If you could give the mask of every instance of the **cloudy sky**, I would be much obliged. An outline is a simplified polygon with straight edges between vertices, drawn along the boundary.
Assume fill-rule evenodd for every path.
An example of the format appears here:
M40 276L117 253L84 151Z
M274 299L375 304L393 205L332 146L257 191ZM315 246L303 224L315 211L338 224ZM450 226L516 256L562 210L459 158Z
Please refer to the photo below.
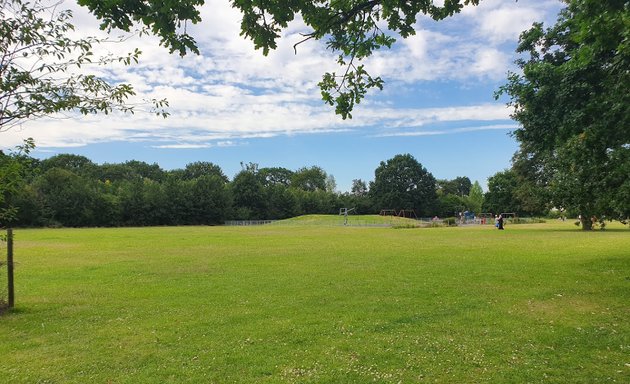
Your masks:
M252 43L239 36L240 14L225 0L207 0L202 12L203 22L187 29L197 40L202 54L180 57L159 46L155 37L132 38L123 43L100 46L97 50L118 53L140 48L143 53L138 65L97 68L97 72L115 81L131 83L141 98L168 98L170 117L163 119L147 113L57 117L29 122L0 134L0 149L18 145L23 138L33 137L37 145L35 156L44 158L60 153L83 154L98 163L137 160L158 164L166 169L180 168L193 161L211 161L220 166L230 178L241 169L240 162L254 162L263 167L282 166L290 169L318 165L334 176L341 191L348 190L353 179L373 180L374 170L380 162L402 153L410 153L438 178L470 177L485 186L489 176L510 166L510 158L518 146L508 133L518 125L510 120L506 100L494 101L493 93L505 81L507 70L514 69L515 49L519 33L536 21L553 22L561 6L559 0L483 0L480 6L467 8L460 14L439 23L421 16L416 22L416 36L398 40L392 49L379 52L364 63L371 75L380 75L386 82L384 90L371 92L353 113L354 119L344 121L321 101L317 83L325 71L337 71L334 54L326 51L323 42L309 41L300 45L296 56L292 47L309 28L295 20L285 31L277 49L266 57L254 49ZM63 5L74 10L77 34L96 35L98 23L84 10L67 0Z

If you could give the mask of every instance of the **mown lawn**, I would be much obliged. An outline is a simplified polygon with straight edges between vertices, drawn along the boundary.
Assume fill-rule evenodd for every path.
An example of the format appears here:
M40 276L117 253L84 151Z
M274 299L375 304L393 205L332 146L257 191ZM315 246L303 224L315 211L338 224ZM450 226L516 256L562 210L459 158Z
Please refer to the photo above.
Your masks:
M0 382L15 383L295 383L563 383L630 382L630 229L611 225L609 230L584 233L570 223L512 225L502 232L486 227L406 229L317 226L194 227L16 230L16 309L0 317Z

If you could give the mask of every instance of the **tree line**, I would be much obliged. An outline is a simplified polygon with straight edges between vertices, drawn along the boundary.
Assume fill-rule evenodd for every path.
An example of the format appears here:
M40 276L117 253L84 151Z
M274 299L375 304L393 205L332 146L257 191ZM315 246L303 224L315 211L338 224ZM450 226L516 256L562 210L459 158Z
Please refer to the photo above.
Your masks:
M337 191L334 177L318 166L304 167L294 170L278 167L260 167L254 163L241 163L242 169L230 180L215 163L201 161L188 164L183 169L165 170L158 165L139 161L97 164L82 155L62 154L41 160L32 157L21 148L13 152L0 153L0 178L4 187L0 192L1 224L17 226L138 226L161 225L217 225L229 220L278 220L305 214L335 214L342 208L354 208L358 214L378 214L382 209L413 210L418 217L450 217L467 210L478 214L496 202L492 190L484 194L478 182L472 183L469 178L464 176L449 180L438 180L410 154L398 155L379 164L373 181L353 180L351 191L342 193Z

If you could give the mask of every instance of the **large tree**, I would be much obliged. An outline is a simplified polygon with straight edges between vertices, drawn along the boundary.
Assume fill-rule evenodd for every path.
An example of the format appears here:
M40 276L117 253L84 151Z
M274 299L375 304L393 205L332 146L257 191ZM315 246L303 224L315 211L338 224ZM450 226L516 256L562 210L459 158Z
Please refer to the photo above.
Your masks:
M196 224L221 224L227 219L232 202L227 183L221 175L215 174L206 174L195 179L192 185L191 195L192 199L191 206L191 215L187 218L189 222Z
M268 202L265 198L264 188L262 180L258 173L256 164L251 164L246 166L235 176L230 185L233 199L235 218L239 220L252 220L267 219L264 217Z
M315 191L319 190L322 191L326 190L327 173L320 167L316 166L310 167L303 167L294 172L291 177L291 186L294 188L301 189L307 191Z
M381 162L375 171L375 180L370 183L369 195L380 209L414 209L416 214L425 216L433 214L437 206L436 180L411 154L396 155L396 156L386 162Z
M469 194L472 187L472 183L468 177L464 176L460 176L452 180L448 180L444 179L440 180L437 180L437 184L438 188L442 193L447 194L453 194L461 197Z
M199 178L203 176L216 176L220 178L224 182L222 183L227 183L229 180L222 170L219 166L211 162L201 161L191 163L187 164L184 170L182 175L183 179L187 180L191 180Z
M516 182L516 187L514 195L523 213L531 215L541 215L547 213L553 208L551 191L548 187L550 179L548 174L539 165L541 164L536 156L518 151L512 159L512 169Z
M467 203L467 208L476 214L481 214L482 208L484 201L484 196L482 188L478 181L475 181L470 190L470 191L465 200Z
M554 26L545 29L540 22L521 35L517 51L525 56L517 62L523 73L510 73L508 83L499 91L510 95L514 118L523 126L514 132L520 144L520 158L526 159L539 187L549 190L554 207L575 209L581 216L583 230L591 229L591 217L627 218L630 214L630 102L630 4L627 0L570 0Z
M267 168L261 168L258 173L262 179L265 186L270 186L281 185L287 187L291 185L291 180L294 174L294 172L288 169L281 167L271 167Z
M366 182L360 179L353 179L352 181L351 194L355 196L360 196L358 197L366 196L368 192L368 188Z
M382 47L390 48L395 41L393 33L405 38L415 34L414 26L419 15L424 14L438 21L461 11L464 5L477 5L480 0L445 0L440 6L433 0L402 1L398 0L317 0L266 1L258 0L231 0L231 4L242 13L241 34L253 41L256 49L262 49L264 55L277 46L277 40L288 23L300 16L311 31L305 34L303 41L296 44L295 49L301 43L310 39L325 40L327 48L339 56L337 61L341 68L340 72L325 73L320 84L323 100L332 106L344 119L351 116L354 105L360 102L370 88L382 88L383 80L379 77L372 77L359 62ZM194 38L187 33L186 24L201 22L200 8L205 0L130 0L122 1L78 0L79 4L87 6L93 14L102 20L102 27L129 30L138 23L142 23L153 33L159 36L162 44L183 55L188 51L199 53Z
M45 3L39 0L28 2L20 0L2 0L0 4L0 132L21 124L26 121L54 114L58 112L77 111L83 114L106 113L116 110L131 112L140 105L129 102L129 97L135 94L133 88L128 84L113 84L109 80L82 71L91 64L108 64L114 62L129 64L136 61L141 51L136 50L123 57L108 56L99 58L93 56L93 46L110 40L90 37L76 40L70 36L75 27L70 21L73 14L67 10L59 10L58 4ZM150 100L155 112L167 116L163 109L166 105L166 100Z
M518 178L514 170L505 170L500 172L499 172L488 178L488 190L484 197L483 209L487 212L498 214L502 212L514 212L519 213L522 211L520 202L517 196L518 182Z
M58 154L41 161L40 167L44 172L54 168L61 168L72 172L79 176L90 177L94 175L97 169L97 165L85 156L72 154Z

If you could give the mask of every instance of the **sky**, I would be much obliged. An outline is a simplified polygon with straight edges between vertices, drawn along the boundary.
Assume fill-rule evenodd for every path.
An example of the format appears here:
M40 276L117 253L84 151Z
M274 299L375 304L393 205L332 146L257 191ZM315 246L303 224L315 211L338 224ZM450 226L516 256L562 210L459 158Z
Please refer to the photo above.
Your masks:
M266 56L254 49L253 43L239 35L241 14L225 0L207 0L202 10L202 23L186 26L198 43L201 55L190 54L182 58L161 46L154 36L130 37L123 43L104 44L95 48L95 54L120 54L138 48L143 52L138 64L88 68L91 72L115 82L131 83L137 93L137 99L168 99L170 116L165 119L141 110L132 115L119 113L87 116L67 114L27 122L0 134L0 149L12 148L31 136L37 145L34 156L43 159L63 152L83 155L98 163L114 163L136 160L159 164L164 169L182 168L194 161L208 161L219 165L230 179L241 170L241 163L257 163L261 167L284 167L292 170L318 165L335 178L339 192L348 191L354 178L372 182L378 164L400 154L410 153L439 180L467 176L486 190L487 178L507 168L518 145L510 133L519 126L511 119L506 97L494 100L494 92L505 82L508 71L518 71L513 63L519 34L537 20L552 25L562 4L557 0L482 0L478 7L466 7L459 15L437 22L420 15L415 26L416 34L406 39L398 38L392 49L379 51L363 62L369 74L385 79L384 91L371 91L354 110L352 119L344 120L322 101L317 84L325 71L342 71L335 63L336 55L325 49L325 43L311 40L298 46L296 55L292 46L310 29L300 20L293 21L283 33L277 49ZM73 10L76 36L102 35L95 18L70 0L62 5Z

